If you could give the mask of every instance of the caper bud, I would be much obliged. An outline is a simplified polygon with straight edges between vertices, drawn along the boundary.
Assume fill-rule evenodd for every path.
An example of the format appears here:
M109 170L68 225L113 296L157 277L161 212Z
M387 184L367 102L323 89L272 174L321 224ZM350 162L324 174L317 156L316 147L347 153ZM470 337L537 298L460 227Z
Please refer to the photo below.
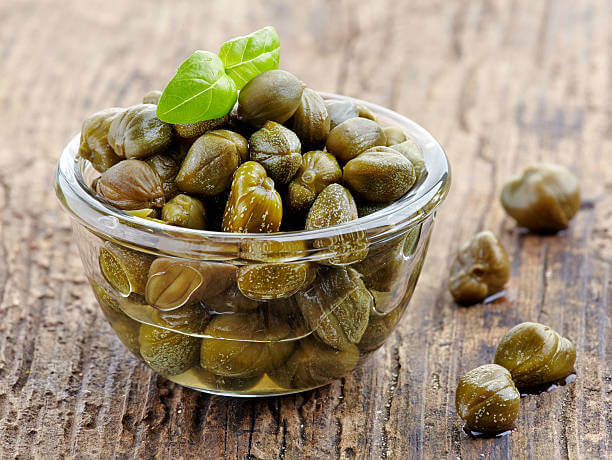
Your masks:
M142 159L164 151L172 143L173 135L171 125L160 120L156 116L156 106L152 104L141 104L130 107L117 116L113 121L108 132L108 142L118 156L130 159Z
M460 379L456 391L456 399L455 404L458 415L466 422L466 427L473 431L483 433L498 433L511 429L518 415L520 404L520 395L513 382L510 373L504 368L495 364L487 364L474 369L469 372Z
M249 151L250 159L258 162L263 165L270 177L278 184L284 184L290 181L300 167L301 161L301 147L300 140L293 131L274 121L267 121L263 127L252 135L249 140Z
M215 119L200 121L188 124L175 124L174 128L177 135L183 138L196 138L209 131L218 129L227 123L229 119L229 114Z
M383 243L374 244L370 245L367 257L363 260L351 266L362 274L365 285L370 289L385 292L391 291L398 279L403 276L402 265L405 263L403 250L406 234L389 240Z
M206 308L212 313L231 313L246 312L254 310L258 308L260 304L258 301L248 298L241 293L237 285L233 283L230 287L221 293L211 297L207 297L203 302Z
M301 102L291 121L291 126L302 142L308 146L320 147L324 145L330 130L330 118L325 105L324 101L317 92L309 88L305 88L302 94Z
M346 269L336 268L322 268L314 282L303 294L296 297L297 303L309 327L313 330L317 337L327 344L337 349L345 349L351 345L359 343L367 327L370 310L373 308L373 298L361 279L359 273L351 268Z
M230 185L234 173L240 164L243 152L246 147L246 140L239 135L225 130L218 130L206 133L197 139L191 147L176 177L175 181L179 189L184 192L197 194L205 196L212 196L220 194Z
M399 144L405 142L407 138L404 132L401 128L394 126L383 127L383 132L385 133L386 141L386 146L391 146Z
M130 318L121 311L117 302L108 291L95 281L89 280L95 296L109 323L117 336L128 349L138 356L140 356L138 339L140 324L136 321Z
M144 161L136 160L125 160L118 163L107 170L99 177L95 185L95 191L100 198L118 208L123 210L140 209L152 207L162 207L164 203L164 192L161 181L157 173Z
M426 166L423 154L418 144L411 139L409 139L401 143L393 145L389 147L403 154L412 164L415 170L415 182L418 182L424 174L426 170Z
M238 99L238 113L241 118L256 127L261 127L268 121L275 121L279 123L284 123L295 113L301 102L301 97L305 85L291 73L281 70L271 70L262 73L251 79L240 91Z
M510 371L513 379L518 387L527 387L556 381L574 372L574 365L576 357L576 349L572 342L549 327L539 323L525 322L514 327L507 332L498 345L495 357L495 362Z
M354 118L359 116L359 110L356 104L350 101L328 100L325 103L330 119L330 129L334 129L336 126L349 119Z
M240 166L236 172L232 183L231 190L224 213L222 227L224 232L253 233L268 233L278 231L282 218L282 203L280 195L274 188L274 182L267 175L263 166L256 162L248 161Z
M296 176L289 185L288 190L287 204L292 211L297 213L307 211L311 206L319 193L326 187L332 183L338 182L342 177L342 172L334 156L326 152L320 151L311 151L305 153L301 159L301 164Z
M253 377L275 369L285 362L293 350L294 346L294 341L283 341L291 334L291 327L281 319L264 311L217 315L211 321L204 331L207 337L202 340L201 353L201 367L219 376L246 378Z
M152 90L147 93L143 97L142 103L145 104L153 104L157 105L161 97L162 93L162 91L156 90Z
M375 146L384 146L386 143L385 135L381 127L376 122L364 118L358 117L349 119L332 129L329 134L326 143L327 151L334 155L341 162L345 163L356 157L361 153Z
M391 202L401 197L408 192L415 182L416 176L412 163L397 151L387 147L380 147L375 150L369 150L362 153L348 162L345 166L343 172L343 178L350 188L362 198L371 202Z
M81 133L79 150L78 155L91 162L92 166L101 173L113 166L122 159L117 155L109 144L108 139L108 135L109 129L114 119L126 109L120 108L109 108L90 115L83 123Z
M146 160L146 163L157 173L161 180L164 192L164 196L166 201L171 199L179 193L178 188L174 180L179 170L180 164L172 156L165 154L159 154L151 157Z
M179 384L194 388L203 388L225 392L243 392L252 388L256 385L262 376L257 376L245 379L219 376L201 368L200 366L195 366L190 369L181 375Z
M163 221L169 224L187 228L204 230L206 227L206 214L204 206L201 201L197 199L184 194L179 194L173 198L163 206L161 216Z
M237 274L237 283L238 287L243 294L250 298L259 300L276 299L289 297L305 286L309 280L312 281L309 263L295 263L270 263L250 264L240 267Z
M280 387L289 389L294 388L303 390L323 385L344 376L356 367L359 359L359 352L356 346L351 344L342 350L336 350L325 345L310 336L299 341L294 353L284 365L269 374L270 378Z
M321 229L348 222L358 218L356 205L352 196L348 190L340 185L334 183L326 187L317 197L307 215L305 230ZM343 265L362 260L366 257L368 250L367 240L364 231L357 231L326 238L322 238L314 241L313 246L317 248L327 248L332 255L327 262L334 265Z
M387 207L390 203L372 203L358 198L357 196L355 200L359 218L367 216Z
M162 310L171 310L186 304L193 303L209 297L218 295L234 283L236 269L233 265L217 262L199 262L168 258L158 258L150 265L144 294L148 303Z
M398 306L386 314L380 314L374 308L370 313L368 325L360 341L357 345L362 352L370 352L379 348L391 334L398 323L406 307Z
M141 324L139 337L140 347L140 352L145 362L154 370L164 376L171 376L181 374L198 363L201 339L188 334L194 333L202 334L208 316L199 304L185 306L171 312L156 312L153 319L155 325Z
M356 106L358 110L358 115L359 117L371 120L377 122L377 118L375 114L367 107L360 103L356 103Z
M516 220L518 225L535 232L555 232L567 228L570 221L581 207L580 186L577 177L566 168L560 165L548 164L543 164L526 168L522 175L513 178L504 185L501 195L501 202L507 213Z
M507 254L501 243L491 231L486 230L476 234L461 246L451 267L448 285L452 295L457 302L463 304L474 304L503 289L509 278L510 272L510 266Z
M99 266L102 274L108 283L120 294L125 297L132 293L143 294L145 289L149 268L153 260L153 256L130 249L125 248L116 244L106 241L99 251Z

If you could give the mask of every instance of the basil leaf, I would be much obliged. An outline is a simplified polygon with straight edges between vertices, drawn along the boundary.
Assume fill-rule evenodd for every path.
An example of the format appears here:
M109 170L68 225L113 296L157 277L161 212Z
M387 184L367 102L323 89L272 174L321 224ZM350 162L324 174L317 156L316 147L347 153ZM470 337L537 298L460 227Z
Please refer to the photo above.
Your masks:
M225 72L223 64L217 55L211 52L198 50L180 65L175 75L165 88L159 101L156 114L159 119L166 122L176 124L185 124L217 118L226 115L233 107L237 98L237 92L234 82Z
M219 56L225 67L225 71L232 79L238 89L242 89L247 82L255 76L269 70L277 69L279 65L280 51L280 39L275 29L271 26L267 26L246 36L238 37L223 43L219 52Z

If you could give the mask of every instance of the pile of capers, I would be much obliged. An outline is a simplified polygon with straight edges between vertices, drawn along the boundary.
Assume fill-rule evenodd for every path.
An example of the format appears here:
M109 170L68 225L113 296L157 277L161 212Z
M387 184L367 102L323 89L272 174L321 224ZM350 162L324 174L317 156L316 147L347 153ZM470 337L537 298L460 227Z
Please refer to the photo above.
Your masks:
M92 183L93 192L105 203L134 216L184 228L239 233L269 233L287 230L316 230L348 222L377 211L403 196L428 174L420 147L397 127L380 125L374 114L361 104L346 100L325 100L288 71L272 70L256 76L241 89L234 111L220 118L185 125L164 123L155 116L161 92L153 91L144 96L143 103L127 108L111 108L93 114L83 124L79 154L101 173ZM157 257L106 241L99 247L98 262L103 280L91 280L99 303L122 341L142 360L160 374L188 385L195 379L209 389L240 391L253 387L265 373L280 387L289 390L316 387L342 376L355 367L361 357L379 348L398 322L405 306L401 305L388 312L376 307L376 300L391 292L406 274L400 268L419 240L419 229L371 246L362 230L313 241L313 248L326 250L327 257L314 263L304 258L310 248L305 241L245 240L240 246L240 261L204 261Z

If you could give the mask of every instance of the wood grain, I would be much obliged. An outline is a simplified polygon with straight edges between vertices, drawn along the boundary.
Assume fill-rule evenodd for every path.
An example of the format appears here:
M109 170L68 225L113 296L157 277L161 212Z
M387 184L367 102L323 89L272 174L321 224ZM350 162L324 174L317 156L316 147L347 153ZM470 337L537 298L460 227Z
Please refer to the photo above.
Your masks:
M610 458L612 454L612 372L611 368L612 246L612 6L608 0L530 0L300 1L172 1L0 1L0 312L0 457L5 458L283 458L428 458ZM54 169L61 149L89 113L108 106L135 104L147 90L163 86L182 59L198 47L215 51L223 40L269 24L277 26L282 42L281 64L316 89L357 96L395 109L427 127L443 144L453 165L453 188L440 213L423 273L406 317L392 339L361 369L328 387L296 396L247 400L208 396L169 383L140 365L112 334L89 291L71 235L70 221L60 210L51 188ZM492 360L496 343L510 326L527 320L544 322L571 338L578 347L577 382L550 393L523 399L516 432L502 439L472 440L463 433L453 405L456 380L469 369ZM560 162L575 171L583 185L584 205L569 229L556 236L541 237L518 232L497 201L502 182L528 164L542 161ZM512 276L506 299L470 308L456 307L445 288L448 265L461 242L485 227L498 233L512 257Z

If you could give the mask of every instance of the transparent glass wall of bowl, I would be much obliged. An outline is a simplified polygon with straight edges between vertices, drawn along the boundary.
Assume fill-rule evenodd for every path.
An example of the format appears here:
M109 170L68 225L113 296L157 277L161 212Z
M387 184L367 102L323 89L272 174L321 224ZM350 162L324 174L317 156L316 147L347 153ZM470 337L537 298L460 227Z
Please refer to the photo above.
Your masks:
M127 348L154 371L179 384L212 393L239 396L281 395L318 387L340 378L358 366L388 339L398 325L414 291L423 264L437 208L448 193L450 169L444 152L428 132L403 116L359 100L377 115L381 123L399 126L422 148L428 172L406 196L380 211L347 224L319 230L270 234L232 234L184 229L138 218L107 206L96 199L89 187L97 175L89 163L78 160L78 135L68 144L59 161L55 188L60 202L73 219L73 227L86 275L100 306L114 331ZM347 99L326 94L326 98Z

